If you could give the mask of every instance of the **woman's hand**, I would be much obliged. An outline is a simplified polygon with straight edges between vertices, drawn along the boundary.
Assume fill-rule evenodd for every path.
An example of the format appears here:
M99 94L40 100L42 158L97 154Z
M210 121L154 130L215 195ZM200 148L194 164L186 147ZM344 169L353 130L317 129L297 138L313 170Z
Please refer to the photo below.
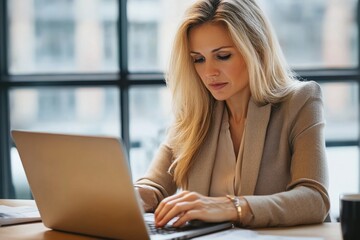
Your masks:
M237 221L237 212L232 202L226 197L207 197L195 192L184 191L180 193L166 198L161 201L155 212L155 223L157 227L164 227L169 221L175 217L179 218L174 222L173 227L180 227L188 221L196 219L208 222Z

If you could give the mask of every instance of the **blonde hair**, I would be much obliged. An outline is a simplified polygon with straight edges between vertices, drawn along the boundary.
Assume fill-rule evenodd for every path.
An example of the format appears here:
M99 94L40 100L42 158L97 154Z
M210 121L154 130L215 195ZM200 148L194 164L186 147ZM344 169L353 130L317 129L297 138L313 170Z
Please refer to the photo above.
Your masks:
M252 99L261 106L268 103L274 104L283 100L296 86L296 80L286 63L276 37L264 14L254 0L198 0L188 9L175 37L166 80L173 97L173 109L175 117L175 121L170 130L174 160L168 172L172 173L177 185L186 188L188 175L192 162L205 138L210 127L215 100L204 86L195 69L190 54L188 39L189 29L207 22L224 23L227 28L234 43L242 55L247 65L249 76L249 82Z

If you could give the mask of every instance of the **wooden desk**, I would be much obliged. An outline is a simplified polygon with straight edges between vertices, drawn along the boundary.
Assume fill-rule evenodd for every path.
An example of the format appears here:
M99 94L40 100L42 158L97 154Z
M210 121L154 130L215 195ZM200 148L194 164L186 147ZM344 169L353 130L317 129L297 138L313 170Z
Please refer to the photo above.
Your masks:
M52 230L47 228L41 223L32 223L15 225L3 227L0 227L0 239L15 240L65 240L89 240L100 239L86 236L66 233ZM292 227L282 228L276 228L256 229L255 231L260 234L277 236L308 237L320 237L326 240L342 240L340 225L339 223L323 223L325 224L309 225ZM27 205L35 205L34 201L30 200L0 200L0 205L16 206Z
M325 240L342 240L341 230L340 223L322 223L324 224L308 225L300 226L284 228L276 228L258 229L256 230L259 234L279 236L305 237L317 237L322 238Z

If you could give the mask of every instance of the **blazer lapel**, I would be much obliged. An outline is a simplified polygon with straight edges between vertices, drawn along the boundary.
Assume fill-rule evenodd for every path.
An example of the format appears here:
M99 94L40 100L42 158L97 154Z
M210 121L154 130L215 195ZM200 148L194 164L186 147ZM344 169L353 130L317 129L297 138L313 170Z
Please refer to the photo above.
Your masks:
M244 150L242 162L241 175L241 195L253 195L255 190L256 185L263 152L264 145L268 123L270 118L271 110L271 104L267 104L262 106L259 106L251 99L249 103L245 130L244 143Z
M214 111L214 118L209 132L200 148L198 153L193 160L194 161L189 174L188 181L187 190L194 191L204 195L208 195L210 188L212 174L216 153L218 141L219 134L221 126L222 119L224 111L224 102L217 102Z

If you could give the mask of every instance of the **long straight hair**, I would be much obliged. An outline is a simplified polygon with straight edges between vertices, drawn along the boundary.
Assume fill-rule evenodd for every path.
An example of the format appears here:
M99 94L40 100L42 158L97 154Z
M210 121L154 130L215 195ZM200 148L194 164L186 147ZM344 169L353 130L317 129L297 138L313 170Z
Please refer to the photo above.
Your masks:
M174 156L174 160L169 170L178 186L186 189L188 173L195 155L201 146L210 128L215 100L203 84L195 69L190 53L188 35L191 28L208 22L225 24L235 45L243 57L248 69L251 95L255 102L260 105L277 103L283 100L296 86L297 82L292 72L285 61L277 39L267 19L255 0L198 0L188 9L175 37L166 78L167 84L172 94L172 100L175 119L169 133Z

